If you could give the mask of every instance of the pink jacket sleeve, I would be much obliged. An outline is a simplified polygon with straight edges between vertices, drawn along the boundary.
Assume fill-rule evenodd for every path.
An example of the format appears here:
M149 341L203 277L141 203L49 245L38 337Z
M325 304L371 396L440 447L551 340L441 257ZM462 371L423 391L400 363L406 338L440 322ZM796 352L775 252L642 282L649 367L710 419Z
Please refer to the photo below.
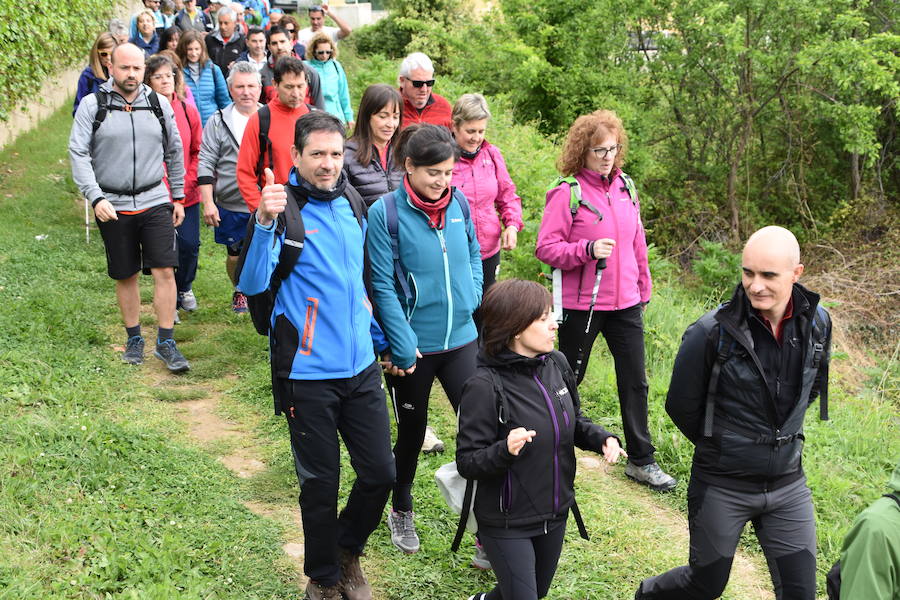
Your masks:
M498 184L498 193L495 204L500 216L501 221L504 227L514 226L520 232L523 228L521 199L516 192L516 187L510 176L502 155L496 147L490 146L491 154L495 167L495 171Z
M559 268L565 271L579 267L591 260L587 252L588 239L569 240L572 223L572 216L570 210L570 188L568 184L564 183L547 192L545 208L536 244L535 255L541 261L555 268Z
M638 278L637 283L641 302L646 303L650 301L652 290L652 282L648 260L648 250L646 240L645 233L639 211L640 205L638 204L637 228L633 244L635 258L637 263L638 271Z

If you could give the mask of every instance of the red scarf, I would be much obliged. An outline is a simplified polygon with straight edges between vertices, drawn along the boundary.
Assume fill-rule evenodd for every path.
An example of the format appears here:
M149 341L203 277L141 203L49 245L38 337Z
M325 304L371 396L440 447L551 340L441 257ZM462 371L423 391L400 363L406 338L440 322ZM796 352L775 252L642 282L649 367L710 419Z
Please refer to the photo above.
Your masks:
M408 176L404 176L404 187L413 205L424 212L428 218L429 226L434 229L444 229L446 210L451 198L450 188L446 189L439 199L432 201L427 201L420 199L409 183Z

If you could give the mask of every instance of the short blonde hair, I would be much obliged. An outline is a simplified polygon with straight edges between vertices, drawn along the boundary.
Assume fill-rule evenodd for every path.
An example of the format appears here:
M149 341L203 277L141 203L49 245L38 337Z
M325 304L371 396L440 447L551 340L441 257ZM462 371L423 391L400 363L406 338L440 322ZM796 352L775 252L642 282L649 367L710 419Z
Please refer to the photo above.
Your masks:
M469 93L461 96L454 105L452 112L452 117L453 125L458 128L461 125L466 122L485 119L489 120L491 116L485 97L481 94L475 93Z
M621 147L614 160L614 165L621 169L624 163L628 148L628 137L621 120L615 112L610 110L598 110L589 114L578 117L569 130L566 136L561 153L557 161L557 169L562 176L572 176L584 168L587 154L591 146L604 130L616 136L617 142Z

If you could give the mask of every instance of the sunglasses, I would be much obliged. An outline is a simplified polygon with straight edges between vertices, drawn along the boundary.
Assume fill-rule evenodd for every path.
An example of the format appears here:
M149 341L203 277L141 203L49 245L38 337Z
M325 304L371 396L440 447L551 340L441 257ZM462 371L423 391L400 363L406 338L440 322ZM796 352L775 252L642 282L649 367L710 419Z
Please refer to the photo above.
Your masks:
M435 84L435 79L425 80L413 80L406 78L415 88L420 88L424 86L431 88L433 88Z
M330 55L334 53L330 50L319 50L315 51L316 56L317 55Z
M110 51L100 51L99 50L98 55L103 58L107 58L110 57L111 53Z

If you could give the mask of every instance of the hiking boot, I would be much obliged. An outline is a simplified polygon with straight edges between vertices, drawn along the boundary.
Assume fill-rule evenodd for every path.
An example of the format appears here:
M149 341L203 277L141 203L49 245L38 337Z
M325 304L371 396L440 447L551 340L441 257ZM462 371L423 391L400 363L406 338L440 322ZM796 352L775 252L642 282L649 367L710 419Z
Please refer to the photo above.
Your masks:
M306 600L342 600L341 589L340 583L332 586L324 586L312 580L309 580L305 589L305 596Z
M232 308L233 312L237 314L244 314L248 312L247 296L240 292L236 291L233 293Z
M413 519L414 515L413 511L397 511L391 510L388 515L388 525L391 532L391 540L394 545L405 553L410 554L418 552L420 545L419 539L417 535Z
M176 373L184 372L190 369L189 363L177 348L174 339L169 339L162 342L158 342L156 346L155 356L162 361L171 372Z
M145 342L143 337L139 335L131 337L127 340L125 350L122 356L122 360L127 363L134 365L139 365L143 363Z
M444 442L437 437L432 426L426 426L425 435L422 446L422 452L426 454L430 454L443 453L445 448Z
M486 552L476 537L475 548L475 553L472 559L472 566L482 570L491 570L492 566Z
M340 586L346 600L372 600L372 589L367 580L361 568L359 560L359 555L353 554L345 549L341 549L341 577Z
M189 312L197 310L198 304L195 296L192 290L178 293L178 306L183 309Z
M625 469L626 476L639 483L646 485L655 491L664 492L670 491L676 487L677 481L661 469L656 462L641 466L628 462Z

